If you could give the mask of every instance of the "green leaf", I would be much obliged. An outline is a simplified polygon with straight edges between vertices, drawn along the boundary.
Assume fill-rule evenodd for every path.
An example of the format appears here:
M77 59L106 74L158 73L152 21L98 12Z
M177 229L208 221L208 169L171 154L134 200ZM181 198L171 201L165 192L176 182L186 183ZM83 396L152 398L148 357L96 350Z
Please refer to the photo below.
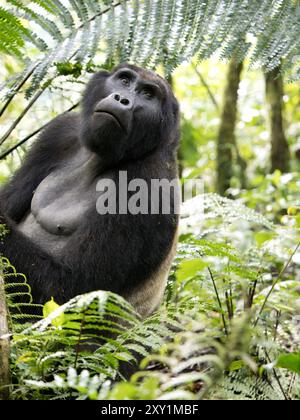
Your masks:
M242 360L238 360L233 362L232 362L229 367L229 369L232 373L232 371L237 371L244 367L245 366L245 362Z
M258 232L254 235L258 246L261 247L264 243L269 241L275 237L276 235L276 233L275 232L261 231L262 232Z
M294 207L289 207L288 210L288 215L291 216L295 216L299 214L300 214L300 207L298 206L292 206Z
M62 63L56 63L56 65L59 75L67 76L72 75L76 78L77 78L81 75L83 68L81 64L79 63L64 62Z
M52 313L60 307L55 301L54 301L53 296L50 301L45 304L43 308L43 314L44 318L46 318ZM52 325L56 327L59 327L63 325L65 320L65 318L64 314L61 314L52 321Z
M288 354L283 354L279 356L276 366L277 368L281 368L289 370L291 372L298 373L296 374L300 375L300 353L296 354L297 353L286 353Z
M181 263L177 272L177 278L179 282L190 279L196 277L196 275L204 270L208 265L208 264L201 259L197 258L192 260L184 261Z

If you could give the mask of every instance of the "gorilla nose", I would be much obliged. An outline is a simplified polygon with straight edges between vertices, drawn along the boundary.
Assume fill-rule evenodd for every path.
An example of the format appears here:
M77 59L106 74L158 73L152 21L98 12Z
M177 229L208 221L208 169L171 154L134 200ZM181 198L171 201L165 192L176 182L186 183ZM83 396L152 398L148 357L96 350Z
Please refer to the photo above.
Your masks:
M121 104L125 107L131 108L132 104L131 100L123 96L118 93L114 93L111 95L113 99Z

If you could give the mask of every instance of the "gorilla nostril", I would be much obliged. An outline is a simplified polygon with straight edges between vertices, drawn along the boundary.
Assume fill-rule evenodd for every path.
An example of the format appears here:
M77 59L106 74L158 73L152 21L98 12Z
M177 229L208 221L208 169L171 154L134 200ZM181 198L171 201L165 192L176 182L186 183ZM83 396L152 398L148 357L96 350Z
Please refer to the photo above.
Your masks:
M120 99L121 99L119 94L115 94L114 97L114 98L116 101L120 101Z
M122 98L120 102L121 102L121 104L125 105L125 106L130 104L130 101L126 98Z

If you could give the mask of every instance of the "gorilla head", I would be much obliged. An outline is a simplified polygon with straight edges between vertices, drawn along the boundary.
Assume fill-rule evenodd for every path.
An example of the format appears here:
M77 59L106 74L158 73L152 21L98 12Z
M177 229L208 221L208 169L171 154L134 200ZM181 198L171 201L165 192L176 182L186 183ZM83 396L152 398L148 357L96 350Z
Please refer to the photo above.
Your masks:
M170 87L161 77L154 73L129 64L121 64L110 73L102 71L94 75L88 85L83 98L81 118L81 140L86 147L101 157L106 165L111 165L121 161L138 159L166 142L171 143L178 141L178 133L179 107Z

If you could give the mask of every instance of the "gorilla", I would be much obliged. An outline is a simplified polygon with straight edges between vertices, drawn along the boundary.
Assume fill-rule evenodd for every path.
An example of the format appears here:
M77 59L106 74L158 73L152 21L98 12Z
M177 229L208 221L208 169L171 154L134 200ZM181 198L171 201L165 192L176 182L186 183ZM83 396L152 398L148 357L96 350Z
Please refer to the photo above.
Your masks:
M8 258L17 271L26 275L34 302L42 305L52 297L60 304L77 295L96 290L105 290L119 294L129 301L144 318L152 313L161 302L177 242L179 186L177 182L170 195L170 210L167 215L159 204L159 210L153 214L149 211L132 213L120 211L99 214L96 203L102 193L97 186L100 180L109 180L119 187L119 173L126 173L128 181L141 180L149 187L147 194L151 204L151 184L153 180L178 181L177 154L179 139L179 106L168 83L155 73L129 64L121 64L111 72L101 71L95 74L87 85L82 101L81 113L69 113L57 117L46 127L32 147L21 167L12 178L0 191L0 223L6 224L8 232L0 243L0 254ZM161 198L165 192L160 191Z

